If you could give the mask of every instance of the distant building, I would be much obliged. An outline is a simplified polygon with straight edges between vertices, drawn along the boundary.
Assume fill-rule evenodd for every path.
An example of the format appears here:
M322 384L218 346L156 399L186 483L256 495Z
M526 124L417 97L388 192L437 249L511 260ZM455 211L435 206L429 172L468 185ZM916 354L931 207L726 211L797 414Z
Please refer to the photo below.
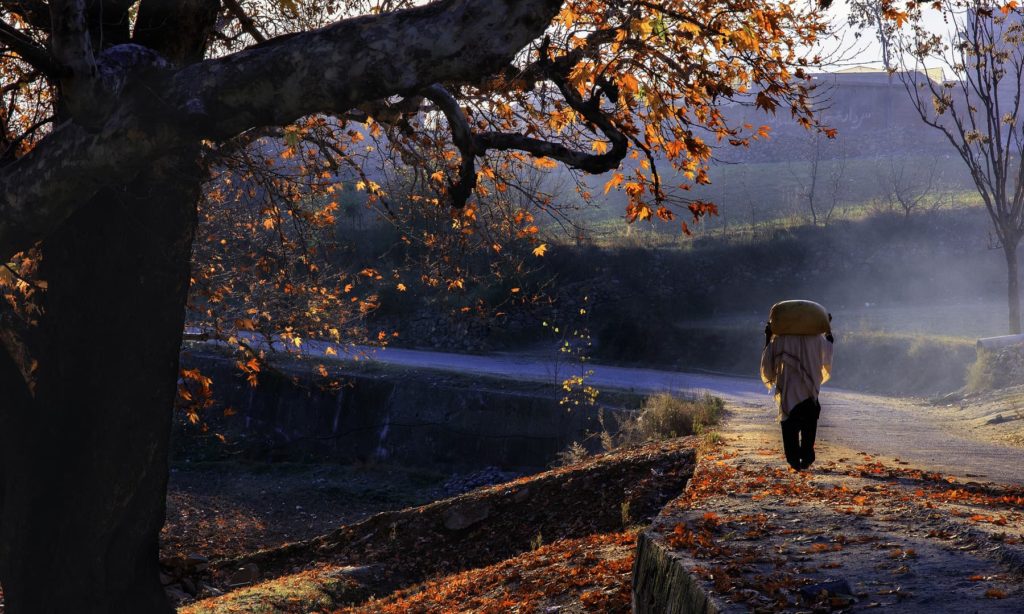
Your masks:
M836 71L811 74L812 106L822 122L838 131L837 137L825 145L823 152L826 158L852 158L894 155L934 154L950 148L949 144L938 131L924 124L909 97L899 73L890 74L882 69L859 66ZM735 122L740 121L757 126L766 124L771 127L771 139L754 145L748 150L723 152L723 156L732 161L761 161L794 159L802 156L814 134L798 126L781 105L775 116L768 115L741 101L725 112ZM940 84L945 78L942 68L925 70L922 75Z

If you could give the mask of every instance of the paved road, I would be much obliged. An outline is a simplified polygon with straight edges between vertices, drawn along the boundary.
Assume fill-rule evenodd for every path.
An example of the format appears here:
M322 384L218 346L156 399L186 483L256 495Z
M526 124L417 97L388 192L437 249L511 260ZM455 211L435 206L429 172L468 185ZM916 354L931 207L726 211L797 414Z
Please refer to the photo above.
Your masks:
M823 410L817 438L822 444L907 461L915 466L971 480L1024 483L1024 449L981 442L956 433L953 426L929 419L929 405L915 401L830 389L826 386L821 395ZM708 392L724 398L730 411L729 427L762 432L772 438L778 437L774 406L767 390L758 379L594 365L590 365L594 372L587 382L599 388L615 388L640 392ZM387 364L491 375L534 381L558 381L568 375L568 366L562 366L561 371L553 364L533 357L512 355L478 356L389 348L372 355L371 359Z
M983 442L958 434L955 424L934 419L927 404L909 400L830 389L826 385L821 397L823 409L817 441L851 453L859 452L906 461L920 468L973 480L1024 483L1024 449ZM709 392L724 399L729 410L728 428L758 433L770 440L779 438L772 398L759 379L608 366L591 364L594 373L587 381L598 388L614 388L645 393L665 391L681 393ZM572 373L571 365L560 365L534 356L507 354L482 356L390 348L379 350L364 347L364 359L385 364L505 377L530 381L560 382ZM302 355L332 359L325 355L327 343L309 342L302 345Z

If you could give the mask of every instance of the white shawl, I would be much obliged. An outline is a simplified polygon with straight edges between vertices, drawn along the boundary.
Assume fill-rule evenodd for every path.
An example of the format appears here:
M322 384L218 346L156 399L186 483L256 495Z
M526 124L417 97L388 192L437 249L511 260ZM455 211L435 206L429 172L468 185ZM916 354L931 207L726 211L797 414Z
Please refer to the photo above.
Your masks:
M784 421L794 406L811 397L817 398L820 391L820 386L830 378L833 350L832 343L827 340L824 335L774 335L762 354L760 371L762 380L769 389L775 386L775 399L779 409L779 420Z

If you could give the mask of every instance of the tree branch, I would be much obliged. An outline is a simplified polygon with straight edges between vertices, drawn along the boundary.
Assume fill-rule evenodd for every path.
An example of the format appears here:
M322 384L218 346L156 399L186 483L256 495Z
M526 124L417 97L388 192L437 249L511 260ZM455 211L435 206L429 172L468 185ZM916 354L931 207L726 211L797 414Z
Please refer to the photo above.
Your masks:
M618 101L618 90L609 80L599 79L597 94L585 102L568 82L565 76L572 64L548 61L546 49L542 48L540 52L542 60L530 67L534 72L554 82L571 108L578 112L612 142L612 148L604 154L593 154L572 149L561 144L513 133L491 132L474 135L468 121L454 96L439 84L434 84L423 90L423 95L436 104L446 117L452 132L453 142L459 150L462 157L458 182L449 182L449 193L456 208L462 208L476 186L475 156L486 154L487 150L520 150L539 157L548 157L590 174L598 174L617 168L628 152L628 139L601 109L600 100L602 94L614 104ZM655 174L656 186L660 186L660 179Z
M183 68L173 79L179 96L201 103L211 121L205 128L207 138L224 138L256 126L285 124L310 113L344 113L363 102L398 95L413 95L431 83L477 79L495 72L514 58L515 54L540 35L557 12L563 0L444 0L417 8L342 21L322 29L274 39L232 55Z
M210 0L177 0L173 2L166 0L141 0L131 41L154 50L173 65L180 66L201 61L209 38L214 30L220 6L218 2Z
M602 94L614 103L618 98L618 92L613 84L603 79L599 79L597 95L585 101L569 84L562 74L552 73L548 77L555 83L568 105L583 116L596 129L601 131L612 143L610 150L602 154L593 154L572 149L560 144L527 137L523 135L491 132L476 136L476 147L481 150L492 149L506 150L517 149L539 156L548 157L590 174L598 174L617 168L628 152L628 139L600 108L600 99Z
M409 10L342 21L318 30L272 40L225 57L189 65L175 72L157 67L131 78L138 65L123 64L128 85L112 111L103 115L101 128L89 130L74 122L59 126L29 153L0 170L0 259L42 240L102 186L126 182L144 169L155 156L200 139L223 140L258 126L283 125L312 113L344 113L364 102L414 94L435 82L475 80L496 72L543 32L559 10L563 0L445 0ZM568 152L539 153L562 159Z
M74 118L82 122L99 108L102 95L102 86L90 38L85 5L85 0L51 0L49 4L51 15L51 47L58 62L69 71L60 79L64 102Z
M44 0L5 0L3 3L3 8L20 17L28 24L35 28L48 31L50 27L50 13L49 8Z
M49 77L56 80L68 75L68 71L44 48L38 45L31 39L15 28L0 20L0 40L10 49L16 53L26 62Z
M463 112L454 96L439 84L434 84L423 90L423 95L437 106L444 113L452 133L453 142L460 152L461 158L459 177L457 181L449 181L449 194L455 208L462 208L477 185L475 155L484 154L486 150L478 151L473 133Z

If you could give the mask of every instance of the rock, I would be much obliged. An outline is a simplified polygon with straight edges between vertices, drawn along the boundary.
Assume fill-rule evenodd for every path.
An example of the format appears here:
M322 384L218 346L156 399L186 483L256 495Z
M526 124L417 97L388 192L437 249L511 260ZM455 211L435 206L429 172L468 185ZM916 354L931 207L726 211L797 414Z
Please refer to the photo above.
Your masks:
M475 472L463 475L455 474L444 484L443 489L446 496L456 496L484 486L509 482L521 476L513 472L503 471L496 467L490 466Z
M259 567L254 563L247 563L228 576L227 583L228 587L233 588L254 583L259 579L260 574Z
M209 565L209 559L201 554L195 553L189 553L185 559L185 566L189 571L196 572L200 572L206 570Z
M442 515L443 524L448 530L455 531L466 529L488 518L491 512L491 505L485 502L471 502L459 505L446 509Z
M379 572L378 566L371 565L365 566L345 566L324 574L328 577L343 578L348 578L356 582L363 584L370 583L374 578L375 574Z
M191 600L192 598L189 594L182 590L179 585L174 585L165 588L165 593L170 601L175 604L180 604Z
M199 583L197 598L202 599L219 596L224 594L224 592L217 588L204 583Z
M190 578L187 577L182 579L181 585L185 592L192 596L196 596L198 592L198 588L195 582Z
M854 591L846 579L840 578L840 579L823 582L805 586L799 589L800 594L806 599L814 601L824 593L829 597L844 597L852 600Z
M160 560L160 564L163 568L179 572L186 568L186 564L185 559L179 556L169 557Z

